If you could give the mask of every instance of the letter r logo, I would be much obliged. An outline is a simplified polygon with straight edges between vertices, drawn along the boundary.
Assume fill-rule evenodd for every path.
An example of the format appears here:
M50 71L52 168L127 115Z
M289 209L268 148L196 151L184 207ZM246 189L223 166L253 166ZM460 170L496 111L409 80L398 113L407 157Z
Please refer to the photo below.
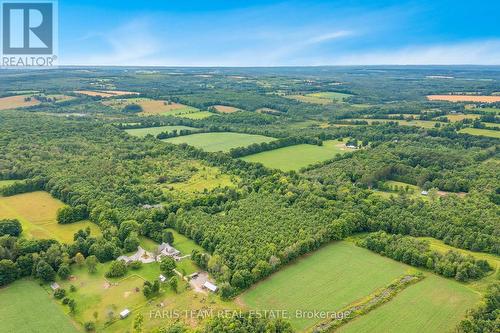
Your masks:
M47 2L34 3L24 2L4 2L2 5L2 26L3 54L13 54L15 55L24 54L34 55L53 54L53 19L54 15L53 8L53 3Z

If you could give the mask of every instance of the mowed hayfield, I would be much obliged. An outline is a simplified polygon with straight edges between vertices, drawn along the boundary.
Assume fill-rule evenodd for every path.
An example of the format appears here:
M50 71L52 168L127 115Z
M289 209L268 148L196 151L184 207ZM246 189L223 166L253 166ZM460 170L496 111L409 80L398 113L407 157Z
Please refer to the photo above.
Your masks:
M89 227L93 235L100 235L100 230L96 225L88 221L84 221L63 225L56 222L56 214L58 209L65 206L64 203L52 197L49 193L41 191L21 194L8 197L0 197L0 219L16 218L20 221L23 227L23 235L28 238L47 239L55 239L62 242L69 243L73 242L73 235L79 230Z
M474 307L480 300L481 296L467 287L453 280L444 278L428 273L423 280L406 288L390 301L339 328L336 332L351 333L418 333L422 332L433 333L451 332L465 315L467 310Z
M330 104L336 102L342 102L352 95L343 93L333 92L319 92L317 93L313 93L302 95L288 95L284 97L308 103L325 105Z
M182 130L194 131L198 131L199 129L193 127L183 126L162 126L158 127L141 128L133 129L128 129L124 131L128 133L131 135L139 137L144 137L147 135L151 135L156 136L159 134L164 132L171 133L174 131L178 132Z
M191 168L195 168L198 170L188 179L181 182L172 183L167 185L167 190L175 190L174 193L179 195L201 193L212 190L218 187L222 188L227 187L234 187L239 180L236 176L231 176L222 172L219 168L205 165L194 161L188 165Z
M438 101L461 102L470 102L485 103L489 103L500 102L500 96L475 95L428 95L426 99L433 101Z
M270 168L284 170L282 171L298 170L309 165L324 161L333 158L338 154L345 153L351 149L346 148L344 143L337 140L329 140L323 142L323 146L319 146L307 144L302 144L280 148L243 157L242 160L249 162L254 162L261 163L265 166Z
M215 105L213 106L218 112L223 113L232 113L236 112L241 111L241 110L235 107L223 105Z
M472 135L483 136L496 138L500 138L500 131L486 129L468 128L464 128L459 131L459 133L464 133Z
M480 118L480 115L476 114L449 114L445 116L449 121L454 122L460 121L466 119L476 119Z
M215 133L203 133L171 138L163 140L163 141L176 144L183 144L183 143L211 152L215 152L220 151L227 152L233 148L241 147L245 147L255 143L271 142L275 140L274 138L258 135L229 132L217 132Z
M357 300L369 295L379 288L383 288L394 280L406 273L409 267L405 265L381 256L348 242L340 241L328 245L315 252L300 259L295 263L285 267L240 296L239 301L249 309L258 310L286 310L291 316L291 322L294 329L300 331L320 323L321 319L312 319L296 318L294 314L297 310L302 311L337 311Z
M113 90L76 90L78 91L74 91L74 93L96 97L94 96L99 96L103 98L107 98L119 96L132 95L137 95L140 93L136 92L127 91Z
M16 109L17 108L33 106L40 104L40 101L37 100L33 98L32 97L29 101L25 99L33 95L16 95L18 96L14 96L4 97L0 98L0 110Z
M47 293L37 282L29 280L20 280L0 289L0 332L11 333L51 333L55 332L62 333L72 333L81 332L73 324L70 319Z

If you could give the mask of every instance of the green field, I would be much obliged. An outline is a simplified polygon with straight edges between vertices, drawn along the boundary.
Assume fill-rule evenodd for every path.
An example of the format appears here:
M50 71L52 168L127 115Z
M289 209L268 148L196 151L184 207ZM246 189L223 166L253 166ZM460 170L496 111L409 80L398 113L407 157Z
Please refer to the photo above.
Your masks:
M30 280L20 280L0 289L0 332L5 333L51 333L55 332L62 333L69 333L80 332L73 325L69 318L59 307L48 293L35 282Z
M393 332L418 333L422 332L433 333L451 332L465 314L467 309L474 307L480 299L480 295L463 285L451 280L442 278L429 273L424 280L405 289L389 302L339 328L336 332L353 333L388 333Z
M369 295L377 289L385 286L406 272L410 267L355 246L348 242L341 241L333 243L299 260L295 263L282 269L241 296L240 299L248 308L258 310L272 309L277 310L286 310L292 314L297 310L337 311L354 301ZM321 319L310 319L292 318L291 323L295 329L302 330L318 323Z
M242 160L249 162L253 162L262 163L265 167L284 170L282 171L298 170L309 165L333 158L337 154L345 153L349 149L345 148L344 143L336 140L323 141L323 146L319 146L307 144L303 144L291 146L263 152L243 157Z
M213 116L216 114L206 111L201 111L197 112L194 112L180 113L176 115L178 117L196 120L203 119L207 118L211 116Z
M141 128L124 130L128 133L134 136L140 137L144 137L149 134L155 136L161 133L165 132L170 133L174 131L175 130L178 132L182 130L197 131L199 130L196 128L185 126L162 126L161 127L157 127Z
M413 120L409 120L389 119L368 119L359 118L355 119L351 119L349 120L356 121L365 121L369 123L367 124L371 124L375 122L381 123L392 122L397 122L399 125L404 126L413 126L425 128L435 128L436 121Z
M0 219L16 218L21 222L23 229L23 236L41 239L55 239L62 242L69 243L73 242L73 236L78 230L90 227L93 236L100 235L100 231L97 225L88 221L84 221L67 224L58 224L56 220L56 214L58 209L65 206L64 203L52 197L48 192L38 191L6 197L0 197Z
M459 131L459 133L464 133L474 135L491 137L496 138L500 138L500 131L484 129L468 128L464 128Z
M302 95L288 95L284 96L284 97L308 103L325 105L330 104L336 102L342 102L346 99L353 95L343 93L333 92L319 92L317 93L313 93Z
M171 138L162 141L177 144L187 143L186 144L200 148L206 151L215 152L219 151L228 152L231 148L244 147L256 143L270 142L275 140L274 138L258 135L254 135L241 133L225 132L219 132L215 133L203 133Z

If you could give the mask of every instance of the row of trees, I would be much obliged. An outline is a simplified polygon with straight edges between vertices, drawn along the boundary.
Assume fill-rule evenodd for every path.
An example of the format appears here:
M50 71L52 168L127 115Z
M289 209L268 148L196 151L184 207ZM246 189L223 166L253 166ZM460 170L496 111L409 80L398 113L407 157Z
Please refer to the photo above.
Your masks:
M380 231L369 235L358 242L359 245L388 257L416 267L424 267L446 277L452 277L459 281L464 281L480 279L492 269L486 260L477 260L471 255L463 255L457 252L451 250L443 254L430 250L430 242L423 240L419 240L409 236L393 235Z

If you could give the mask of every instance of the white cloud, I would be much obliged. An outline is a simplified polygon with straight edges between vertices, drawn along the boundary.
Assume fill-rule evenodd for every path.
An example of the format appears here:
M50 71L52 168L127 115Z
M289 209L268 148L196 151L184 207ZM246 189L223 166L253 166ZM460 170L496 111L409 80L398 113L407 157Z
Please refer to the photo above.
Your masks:
M90 40L95 39L106 46L95 53L82 50L82 55L73 57L63 62L68 64L87 65L153 65L164 61L155 59L161 51L163 43L151 33L146 19L137 19L107 32L90 34L82 38L82 46Z
M427 64L442 65L455 65L466 64L489 65L500 65L500 40L496 39L494 40L486 40L466 42L452 44L432 45L419 45L396 49L388 49L347 54L337 57L324 58L315 60L313 64L338 65L382 65L386 64L405 65L423 65Z

